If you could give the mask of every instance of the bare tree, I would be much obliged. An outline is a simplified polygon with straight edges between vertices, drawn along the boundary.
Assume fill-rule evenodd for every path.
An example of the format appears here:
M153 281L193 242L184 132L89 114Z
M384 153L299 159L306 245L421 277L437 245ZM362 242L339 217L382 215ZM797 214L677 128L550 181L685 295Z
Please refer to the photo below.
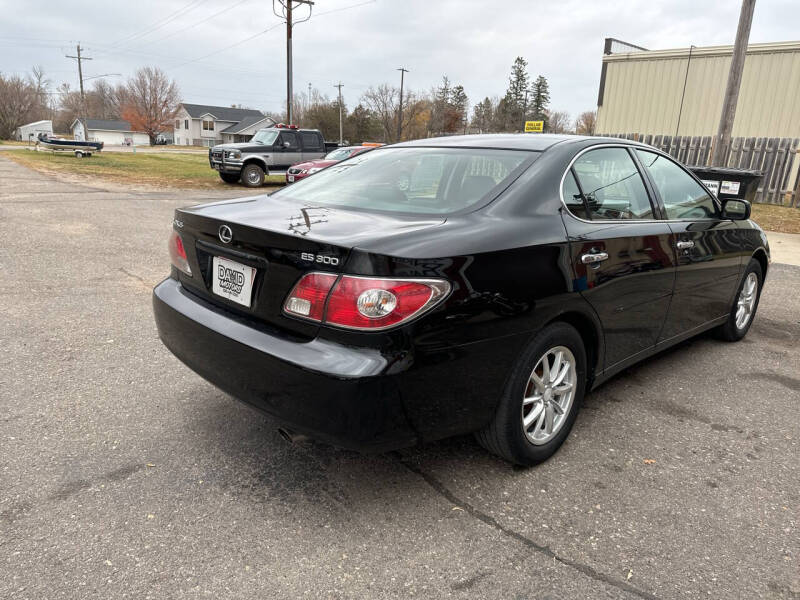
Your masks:
M596 126L596 111L587 111L580 114L575 123L576 133L582 135L594 135Z
M7 139L12 137L16 128L26 123L46 117L46 105L43 99L43 90L37 86L44 82L43 73L39 72L26 79L16 76L5 77L0 72L0 139Z
M562 111L553 111L547 113L547 131L550 133L562 134L563 133L571 133L571 119L569 113Z
M398 89L388 84L382 84L377 87L370 87L363 95L361 101L365 106L379 121L383 129L383 142L390 143L396 141L397 119L397 114L399 93ZM404 97L404 106L407 101Z
M151 144L155 143L156 137L171 126L178 109L180 98L177 86L159 67L146 67L138 70L127 82L121 115L123 119L128 120L134 130L142 131L148 134Z

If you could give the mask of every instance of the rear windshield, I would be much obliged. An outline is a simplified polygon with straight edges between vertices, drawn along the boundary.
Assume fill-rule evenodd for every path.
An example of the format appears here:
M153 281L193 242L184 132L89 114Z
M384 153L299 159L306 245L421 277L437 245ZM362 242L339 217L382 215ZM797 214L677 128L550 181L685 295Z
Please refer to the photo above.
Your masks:
M527 151L459 148L388 148L358 154L352 158L327 168L300 182L276 192L273 197L288 198L315 205L328 205L394 212L443 214L455 212L474 205L511 180L521 169L526 161L533 161L538 154Z

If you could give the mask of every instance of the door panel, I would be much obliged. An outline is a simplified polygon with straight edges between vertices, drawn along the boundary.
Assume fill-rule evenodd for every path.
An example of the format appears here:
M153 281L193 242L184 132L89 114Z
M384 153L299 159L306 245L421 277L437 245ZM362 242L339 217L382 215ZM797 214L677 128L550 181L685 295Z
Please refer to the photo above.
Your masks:
M675 278L675 258L672 248L672 234L666 223L657 222L593 223L580 221L566 216L565 220L569 236L575 275L574 288L586 298L596 311L603 327L605 338L605 370L655 345L668 311ZM585 264L582 257L586 254L606 253L608 258L600 262Z
M670 226L677 259L675 292L660 340L665 341L690 331L726 314L729 310L740 269L740 244L737 225L732 221L721 219L719 208L714 199L692 174L668 156L647 150L637 149L637 154L652 182Z
M730 309L741 267L741 242L736 225L733 221L717 220L705 220L693 222L669 222L678 259L674 297L659 341L665 341L680 335L726 314Z
M302 156L297 133L292 131L282 131L275 144L274 152L275 162L276 166L287 167L302 161ZM285 146L288 142L289 146Z

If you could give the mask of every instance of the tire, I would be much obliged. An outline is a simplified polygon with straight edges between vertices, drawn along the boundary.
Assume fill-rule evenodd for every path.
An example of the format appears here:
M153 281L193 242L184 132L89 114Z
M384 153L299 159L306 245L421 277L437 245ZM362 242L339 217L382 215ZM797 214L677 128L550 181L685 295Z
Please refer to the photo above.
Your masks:
M512 463L524 466L530 466L543 462L555 453L567 437L573 425L585 392L587 367L586 351L580 334L569 324L558 322L547 326L534 337L513 367L492 422L484 429L476 433L477 441L489 451ZM547 360L548 368L554 366L557 352L571 365L564 381L571 383L571 397L564 395L570 392L557 393L558 388L564 390L564 384L552 386L553 380L559 373L555 368L556 374L544 388L535 383L533 375L542 383L547 379L543 361ZM531 424L526 428L523 423L525 419L532 419ZM560 415L556 407L565 407ZM553 432L547 433L548 424ZM547 424L549 410L551 421Z
M233 184L238 183L240 179L240 174L224 173L220 171L219 175L222 180L226 183Z
M244 167L241 173L241 181L244 186L253 188L260 187L264 184L265 178L265 172L259 165L251 163Z
M760 264L756 259L751 258L743 274L742 279L736 293L727 321L715 329L716 336L725 341L735 342L743 339L749 330L757 311L763 280L763 272ZM739 319L739 312L741 307L746 312Z
M76 158L83 158L84 154L84 153L80 151L77 151L74 153Z

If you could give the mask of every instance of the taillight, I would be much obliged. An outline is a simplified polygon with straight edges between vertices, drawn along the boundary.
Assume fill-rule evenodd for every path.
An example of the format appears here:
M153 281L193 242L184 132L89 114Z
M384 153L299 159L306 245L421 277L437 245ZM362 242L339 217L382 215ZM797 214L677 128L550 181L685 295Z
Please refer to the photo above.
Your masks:
M191 277L192 273L187 259L187 255L181 238L177 231L172 230L168 243L169 252L172 264L178 269Z
M291 292L284 305L284 312L326 324L352 329L371 330L383 329L401 324L429 310L445 297L450 290L450 285L447 281L429 279L413 280L401 280L352 276L345 275L338 279L334 274L312 273L304 276Z
M316 321L322 321L324 314L325 302L329 292L337 278L336 274L311 273L304 276L295 286L290 293L284 305L284 311L289 314Z

